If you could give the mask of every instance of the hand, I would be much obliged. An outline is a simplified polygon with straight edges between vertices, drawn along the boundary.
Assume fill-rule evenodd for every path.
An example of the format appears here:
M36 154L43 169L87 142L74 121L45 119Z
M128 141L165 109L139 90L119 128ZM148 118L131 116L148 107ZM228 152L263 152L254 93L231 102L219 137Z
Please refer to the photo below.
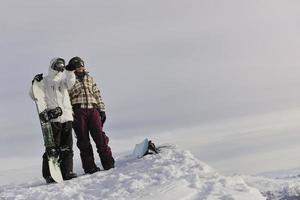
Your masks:
M69 65L66 65L65 69L69 71L74 71L76 68L76 66L74 65L67 64Z
M105 112L100 110L99 112L101 119L102 126L105 122L106 120L106 113Z
M35 81L40 82L43 78L43 74L41 73L42 74L37 74L34 78L32 82L33 83Z

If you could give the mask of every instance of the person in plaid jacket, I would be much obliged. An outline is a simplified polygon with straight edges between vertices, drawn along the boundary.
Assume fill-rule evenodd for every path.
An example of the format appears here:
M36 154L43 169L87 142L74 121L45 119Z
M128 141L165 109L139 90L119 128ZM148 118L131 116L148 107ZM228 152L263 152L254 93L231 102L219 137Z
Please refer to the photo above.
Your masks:
M91 174L96 172L101 169L95 164L92 146L90 142L90 135L94 141L104 170L114 168L114 160L111 149L108 145L109 139L103 130L103 125L106 119L105 108L101 95L100 91L97 86L93 79L86 70L84 64L83 60L79 57L74 57L69 61L68 66L71 66L75 68L76 81L73 87L69 91L70 98L73 109L74 115L73 128L75 132L77 139L77 146L80 151L80 155L84 172Z

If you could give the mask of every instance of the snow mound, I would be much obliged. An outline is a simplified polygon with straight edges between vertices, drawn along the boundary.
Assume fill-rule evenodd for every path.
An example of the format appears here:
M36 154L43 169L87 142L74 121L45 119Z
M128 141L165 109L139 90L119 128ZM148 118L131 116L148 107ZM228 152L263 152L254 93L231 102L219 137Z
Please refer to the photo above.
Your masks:
M121 157L116 159L116 168L108 171L103 171L90 175L84 175L72 180L57 184L43 185L38 185L30 183L19 185L4 186L0 188L0 199L7 200L16 199L20 200L27 199L34 200L47 199L51 200L55 199L90 200L102 199L113 200L141 199L143 200L158 199L199 200L203 199L210 200L224 199L229 200L256 200L265 199L258 190L247 185L241 177L228 177L222 176L217 173L210 167L204 163L198 160L188 151L183 151L174 147L164 147L159 154L148 155L140 159L136 159L130 156Z
M255 187L256 188L260 190L263 195L267 197L267 200L299 200L300 198L300 180L299 176L293 176L290 178L287 177L283 178L273 178L261 177L247 176L243 176L243 178L249 186Z

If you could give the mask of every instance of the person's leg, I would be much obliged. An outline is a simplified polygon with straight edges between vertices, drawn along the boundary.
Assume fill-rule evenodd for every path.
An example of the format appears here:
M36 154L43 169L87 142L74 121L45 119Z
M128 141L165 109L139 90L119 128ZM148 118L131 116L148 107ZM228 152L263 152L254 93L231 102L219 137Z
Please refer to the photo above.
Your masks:
M90 142L88 126L87 125L87 118L88 120L87 113L87 109L78 108L74 108L74 113L75 115L73 123L73 128L75 132L77 140L77 146L79 149L82 162L82 166L84 170L85 173L92 173L97 170L97 167L94 161L94 159L93 150Z
M76 174L73 173L73 150L72 145L73 147L72 128L72 122L70 121L62 124L61 144L60 147L60 154L62 162L61 163L61 169L64 180L68 180L76 177Z
M44 153L42 159L43 157L42 166L42 175L45 180L47 181L45 182L49 182L50 178L51 177L49 168L48 159L46 152Z
M110 147L108 145L109 139L103 131L103 127L101 123L101 119L99 113L96 109L90 109L89 111L88 126L92 137L96 145L97 149L102 165L105 170L107 170L114 167L115 162L112 156L112 152Z

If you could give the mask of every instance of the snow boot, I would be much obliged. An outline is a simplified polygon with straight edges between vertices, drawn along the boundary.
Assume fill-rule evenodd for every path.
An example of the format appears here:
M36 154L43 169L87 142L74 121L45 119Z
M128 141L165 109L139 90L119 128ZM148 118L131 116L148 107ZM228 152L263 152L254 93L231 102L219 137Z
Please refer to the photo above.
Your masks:
M64 173L63 178L65 180L69 180L77 177L77 174L73 172L69 172L65 174Z
M45 178L47 184L54 183L55 183L54 179L50 176L49 176Z
M113 157L107 157L101 156L103 157L100 157L101 162L104 169L104 170L108 170L115 167L115 161Z
M101 171L100 170L100 168L98 167L96 167L84 173L91 174Z

